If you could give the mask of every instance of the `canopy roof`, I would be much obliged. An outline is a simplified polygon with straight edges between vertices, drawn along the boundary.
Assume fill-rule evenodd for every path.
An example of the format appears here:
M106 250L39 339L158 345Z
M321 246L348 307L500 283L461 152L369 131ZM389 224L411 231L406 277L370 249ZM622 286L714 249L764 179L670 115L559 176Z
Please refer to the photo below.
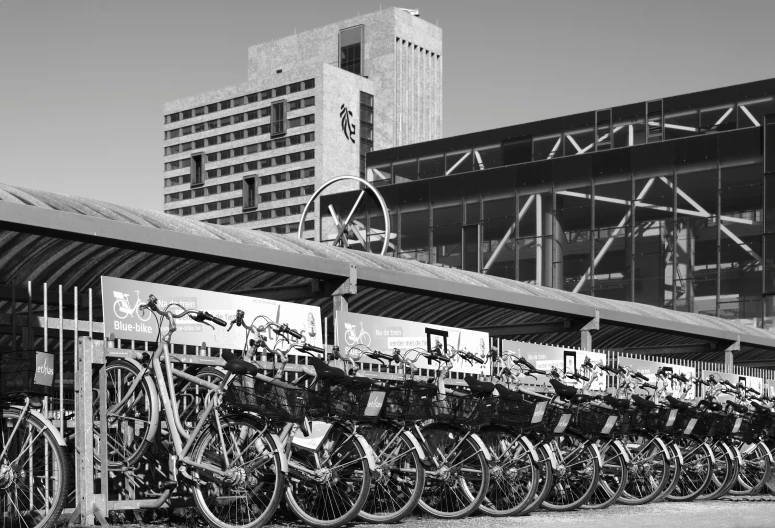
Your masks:
M331 290L348 280L357 286L357 293L349 297L349 311L489 331L494 335L564 346L579 346L581 326L599 318L599 330L592 332L595 349L622 349L710 361L723 360L723 350L740 340L735 362L775 359L775 336L762 329L752 328L734 321L640 304L599 298L451 268L443 268L414 261L349 250L287 236L229 226L216 225L147 210L0 184L0 281L62 284L64 288L94 288L99 299L100 277L106 275L225 292L284 299L321 306L324 316L332 314ZM10 302L0 303L0 313L10 313Z

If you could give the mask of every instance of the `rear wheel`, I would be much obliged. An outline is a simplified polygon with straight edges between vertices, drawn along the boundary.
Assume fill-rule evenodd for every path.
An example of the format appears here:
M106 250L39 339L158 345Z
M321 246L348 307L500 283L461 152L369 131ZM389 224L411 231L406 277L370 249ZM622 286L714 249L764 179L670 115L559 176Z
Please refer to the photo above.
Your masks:
M627 437L627 445L632 457L628 467L629 472L627 485L619 500L620 503L631 505L639 505L646 504L656 499L668 484L670 477L670 455L662 443L657 441L656 437L648 433L640 433Z
M765 483L765 488L771 493L775 494L775 471L771 470L770 474L768 478ZM775 456L775 439L770 438L766 443L768 448Z
M738 496L745 495L757 494L768 480L771 472L770 454L768 449L760 443L755 444L743 444L739 446L742 457L742 462L736 481L729 490L729 494Z
M739 468L738 459L727 449L730 449L721 442L714 442L711 446L715 460L710 481L703 493L698 496L698 500L710 500L718 498L726 493L736 479Z
M676 440L676 444L680 446L684 460L677 485L666 498L669 501L691 501L700 496L706 489L712 477L713 471L713 454L709 445L695 438L689 437L684 437Z
M373 449L377 465L377 469L372 476L370 493L358 517L363 520L373 523L391 523L398 522L412 512L421 498L424 485L425 473L418 453L412 442L396 428L373 425L361 425L358 429Z
M597 485L600 473L600 464L596 452L589 442L579 435L572 433L567 433L555 439L556 452L558 456L558 467L554 470L553 481L550 492L543 503L544 508L554 511L568 511L576 509L586 503L594 492Z
M536 447L538 453L541 460L538 465L538 481L535 492L532 494L531 501L525 509L521 513L521 515L526 515L536 510L541 506L551 490L553 482L553 470L550 458L545 455L545 449L552 449L547 445L542 445Z
M627 462L624 456L611 441L598 445L603 459L603 464L597 486L586 504L581 507L585 509L604 509L615 503L621 495L628 480L628 469Z
M480 431L479 435L490 452L492 459L489 463L490 481L486 496L479 509L484 513L493 516L502 516L517 515L527 508L535 494L539 479L539 470L525 444L520 440L520 436L498 427L490 426Z
M466 517L476 511L483 501L489 486L489 471L487 459L479 444L465 431L447 425L432 423L422 429L428 451L428 457L433 461L431 469L426 470L426 481L419 507L425 512L438 518L455 519Z
M662 491L653 502L664 501L673 491L677 486L680 480L681 475L683 472L683 465L681 462L682 453L679 446L674 442L667 446L671 451L671 458L669 462L669 471L670 471L668 483Z

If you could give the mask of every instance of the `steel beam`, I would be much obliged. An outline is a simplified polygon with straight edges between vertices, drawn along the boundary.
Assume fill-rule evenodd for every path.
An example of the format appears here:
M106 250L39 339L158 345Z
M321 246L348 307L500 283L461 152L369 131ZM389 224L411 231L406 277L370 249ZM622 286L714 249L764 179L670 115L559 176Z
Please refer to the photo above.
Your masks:
M614 351L645 355L655 355L659 356L666 355L678 355L704 353L718 352L720 348L715 342L693 345L682 345L660 346L634 347L613 348Z
M537 334L553 334L574 331L583 325L586 320L574 321L567 319L562 321L527 323L473 327L470 330L486 332L492 337L500 337Z

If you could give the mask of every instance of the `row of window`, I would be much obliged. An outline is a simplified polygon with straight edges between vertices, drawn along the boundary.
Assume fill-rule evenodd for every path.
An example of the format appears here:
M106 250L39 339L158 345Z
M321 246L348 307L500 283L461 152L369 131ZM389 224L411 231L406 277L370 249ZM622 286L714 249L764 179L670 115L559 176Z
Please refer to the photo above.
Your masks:
M315 177L315 167L310 167L260 177L260 181L261 185L267 185L273 183L277 183L311 177ZM193 196L196 197L213 194L217 194L242 189L242 181L237 182L227 183L193 190ZM191 182L190 174L164 179L165 187L175 186ZM166 203L174 200L165 198ZM191 196L179 198L188 200Z
M280 234L294 234L298 232L299 224L298 222L294 223L279 225L268 227L263 227L256 230L267 232L272 232ZM308 220L304 222L304 230L307 231L314 230L314 220Z
M207 219L206 222L224 224L225 219L231 219L235 221L228 223L238 223L262 220L266 220L301 214L303 210L303 204L295 205L245 213L239 213L222 217ZM166 214L185 216L239 207L243 207L243 197L185 207L168 210ZM314 203L309 210L314 212ZM307 193L312 194L314 190ZM238 217L242 219L237 221Z
M373 114L373 108L374 104L373 100L373 96L364 92L360 92L360 173L361 177L365 178L366 170L366 155L373 150L373 127L374 123Z
M259 160L223 167L216 169L207 170L207 177L208 179L226 175L242 173L242 172L256 170L260 167L262 169L285 164L312 159L314 159L314 149L301 152L297 152ZM189 167L191 164L191 158L165 163L165 171Z
M167 140L187 135L204 132L208 130L234 125L244 122L251 121L256 119L271 116L276 106L282 106L284 115L289 111L307 108L315 105L314 96L306 99L289 102L283 102L258 110L226 117L216 120L200 123L183 128L165 131L164 139ZM228 138L230 134L208 137L209 144L215 144L217 139ZM262 134L270 132L269 123L261 127ZM292 119L288 120L288 128L290 128ZM174 153L165 150L165 154Z
M175 193L165 194L165 203L169 203L188 199L221 194L232 191L242 190L243 186L243 181L238 181L230 184L216 185L203 188L192 189ZM259 202L263 203L274 200L279 200L298 197L305 195L311 194L310 189L314 186L304 186L258 194ZM225 200L203 204L204 209L196 212L200 212L211 211L225 208L243 206L241 197L240 203L235 205L228 205L229 200ZM244 205L247 209L256 205L252 199ZM292 171L299 174L301 171ZM255 192L254 186L252 191Z
M261 92L224 100L195 108L173 113L165 116L165 124L172 123L211 113L214 113L232 108L294 93L304 90L315 88L315 79L310 79L305 81L290 84L272 89L265 90Z

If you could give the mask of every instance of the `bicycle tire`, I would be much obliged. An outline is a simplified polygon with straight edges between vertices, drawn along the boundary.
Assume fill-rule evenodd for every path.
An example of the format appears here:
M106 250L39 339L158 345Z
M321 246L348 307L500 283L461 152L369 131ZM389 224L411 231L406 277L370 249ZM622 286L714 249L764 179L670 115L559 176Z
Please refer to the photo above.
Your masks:
M760 443L755 444L742 444L738 446L741 452L743 463L740 469L736 480L728 491L729 494L735 496L744 496L757 494L768 480L772 469L769 450Z
M108 417L109 436L108 466L109 470L118 470L125 467L132 467L141 459L150 446L158 428L159 402L155 387L146 376L136 388L136 397L123 408L120 414L114 413ZM135 363L120 359L106 364L107 388L109 396L107 404L108 408L121 399L122 391L130 387L132 379L141 373ZM94 417L98 416L100 403L99 376L95 375L93 379L93 403ZM94 440L96 443L100 436L100 420L95 418L93 424ZM95 459L99 461L100 447L95 444ZM117 452L119 446L124 448L123 452Z
M548 495L551 491L553 484L553 469L550 460L544 460L538 464L539 477L536 492L533 499L528 505L520 514L520 516L526 516L540 508Z
M2 526L24 526L30 528L50 528L58 522L67 497L70 477L70 469L64 450L57 442L55 435L44 422L40 420L33 414L28 414L25 419L29 426L37 431L42 431L42 435L36 437L43 440L35 444L43 447L43 477L36 477L39 462L31 455L39 452L39 448L26 449L8 465L14 473L13 467L24 468L28 472L31 463L34 470L27 476L34 481L56 473L58 477L53 480L59 484L51 497L46 497L49 501L48 511L28 510L20 509L16 506L11 507L13 497L19 497L18 488L13 485L17 482L27 485L29 481L26 475L21 480L8 481L0 492L0 508L3 512ZM0 449L5 446L11 431L22 415L21 409L10 407L1 409L2 419L0 429ZM26 512L26 515L21 515L16 520L7 514L14 511L19 513ZM31 497L41 499L41 494L33 492L24 496L25 500ZM5 465L10 458L8 454L15 452L8 450L4 460L0 460L0 465ZM30 457L19 464L18 458L26 455ZM6 493L12 486L18 493ZM7 472L6 477L15 479L22 475L10 476ZM21 423L17 435L25 429ZM48 455L48 465L46 465L46 455ZM49 483L46 488L52 489Z
M282 466L280 446L276 445L271 435L264 434L264 427L249 417L232 415L221 417L220 431L215 428L215 420L199 434L191 451L191 457L194 462L209 464L221 459L219 452L221 448L220 439L222 433L225 442L232 441L227 447L229 451L229 467L221 467L222 471L232 469L240 465L243 473L235 472L237 482L232 485L201 480L195 481L192 490L193 500L199 512L212 528L259 528L271 520L279 505L285 488L285 474L279 470ZM219 491L213 492L214 487L229 486L227 497L233 499L241 493L243 504L238 499L236 508L229 505L227 513L244 514L248 509L247 522L226 522L219 518L213 507L224 501L224 495ZM205 470L192 468L191 473L195 478ZM263 492L267 486L272 486L268 499L261 499L268 494ZM251 520L251 514L256 514L256 509L264 510ZM244 472L244 466L250 466L250 474ZM253 429L255 433L250 436L249 429ZM261 501L260 506L255 503Z
M658 502L665 501L669 495L673 492L678 485L681 479L681 475L684 473L683 469L683 465L678 455L683 455L680 451L680 447L673 442L667 446L673 453L670 462L670 471L668 483L662 491L653 502Z
M412 513L421 498L425 479L425 471L416 448L397 427L361 424L358 429L371 446L376 458L377 469L372 475L370 492L357 518L370 523L396 523ZM395 449L400 450L397 455Z
M488 515L496 517L518 515L530 505L537 489L539 478L539 472L537 464L532 458L530 452L525 449L520 439L520 435L498 426L489 426L480 430L478 434L490 452L492 459L489 464L490 480L485 499L479 507L480 511Z
M367 499L370 488L370 468L365 450L351 432L339 424L334 424L322 446L323 451L314 452L292 447L290 459L292 466L285 491L286 503L291 510L303 523L320 528L336 528L353 520L360 512ZM320 483L293 468L294 463L299 464L312 471L328 470L334 473L333 467L321 467L317 460L323 459L325 463L335 456L341 461L347 457L354 462L348 473L352 487L356 492L352 493L348 490L349 486L339 477ZM350 500L350 505L339 509L330 516L328 512L318 509L312 513L305 509L320 503L321 489L331 489L336 486L336 493L347 495L354 498ZM322 452L328 455L327 459L317 455ZM324 493L329 497L334 491Z
M669 460L671 454L657 439L656 435L645 432L628 435L627 441L632 457L629 468L630 469L628 483L618 502L628 505L642 505L647 504L655 500L669 483L670 479ZM659 476L656 485L650 483L656 480L654 476L655 470Z
M466 517L477 511L484 499L489 485L489 471L487 458L480 446L467 432L450 425L432 422L421 428L430 457L442 456L454 462L449 465L436 466L431 470L426 470L426 481L422 497L418 504L423 511L435 517L445 519L458 519ZM466 470L459 466L457 460L470 461ZM478 478L465 478L463 474L478 475ZM475 493L471 493L471 485L476 486Z
M583 436L572 432L568 432L554 439L557 443L558 467L554 472L552 489L543 503L543 507L552 511L570 511L578 509L587 502L596 489L600 473L600 462L594 449ZM567 496L571 485L576 483L580 485L573 498L567 502L563 497Z
M601 448L601 455L603 459L603 464L601 468L597 486L587 502L580 507L583 509L603 509L607 508L616 502L623 492L628 480L628 464L623 454L612 444L609 443Z
M713 500L724 495L726 491L733 483L737 476L739 469L738 459L734 456L730 456L729 452L721 446L721 442L716 442L711 446L715 459L715 464L713 470L713 474L708 485L702 494L697 497L697 500Z
M682 452L684 459L678 484L666 497L667 502L684 502L694 500L704 492L712 478L713 460L713 453L710 446L704 442L694 437L686 437L675 440L682 448Z
M771 471L769 477L764 484L764 488L770 493L775 494L775 471ZM775 440L771 437L765 442L768 448L775 456Z

